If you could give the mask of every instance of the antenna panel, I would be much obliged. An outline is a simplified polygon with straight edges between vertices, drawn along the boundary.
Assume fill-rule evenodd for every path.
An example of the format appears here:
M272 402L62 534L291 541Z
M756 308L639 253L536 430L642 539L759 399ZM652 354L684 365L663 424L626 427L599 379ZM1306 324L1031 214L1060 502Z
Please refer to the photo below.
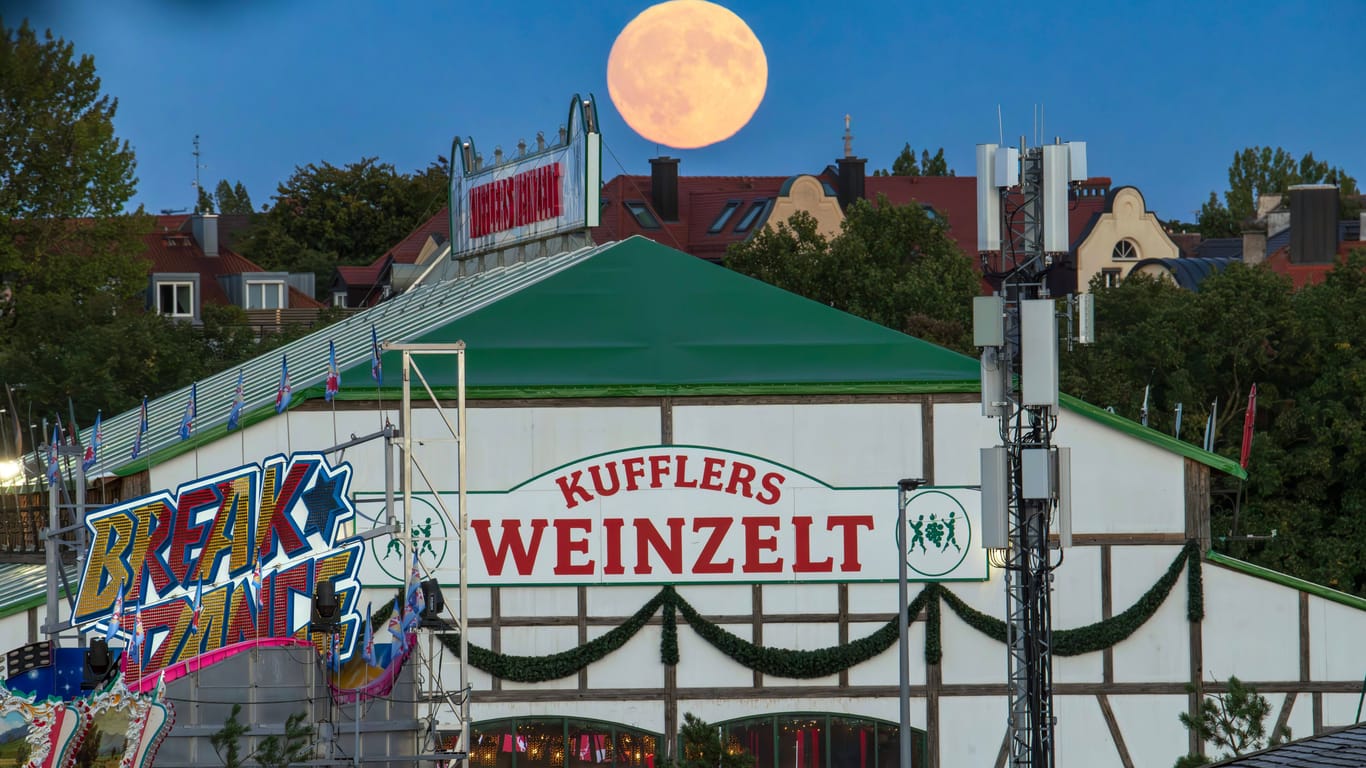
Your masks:
M996 251L1000 249L1000 200L995 183L995 166L994 159L999 145L993 144L980 144L976 146L978 251Z

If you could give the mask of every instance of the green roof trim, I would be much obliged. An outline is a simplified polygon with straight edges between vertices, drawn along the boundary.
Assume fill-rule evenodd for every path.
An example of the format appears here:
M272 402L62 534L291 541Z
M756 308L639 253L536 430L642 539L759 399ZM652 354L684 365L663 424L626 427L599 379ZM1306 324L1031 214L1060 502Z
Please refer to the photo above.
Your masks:
M1366 599L1258 565L1234 558L1211 550L1205 556L1206 561L1225 568L1262 579L1322 598L1326 600L1360 610L1366 611Z
M1060 394L1060 404L1073 412L1170 451L1194 460L1242 480L1246 480L1248 475L1239 463L1221 455L1206 451L1194 445L1148 427L1067 394Z

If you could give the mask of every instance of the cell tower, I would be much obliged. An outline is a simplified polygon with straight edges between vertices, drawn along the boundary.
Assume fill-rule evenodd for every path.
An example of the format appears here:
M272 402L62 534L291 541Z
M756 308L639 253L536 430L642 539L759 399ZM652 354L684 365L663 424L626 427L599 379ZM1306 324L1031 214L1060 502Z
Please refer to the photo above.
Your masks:
M1049 534L1056 531L1059 551L1070 545L1070 451L1052 444L1058 409L1058 311L1046 285L1047 276L1069 249L1068 194L1071 183L1086 179L1084 142L1027 148L1022 138L1018 148L987 144L977 146L978 238L985 275L997 288L995 294L974 300L974 343L980 347L983 415L999 419L1001 445L982 450L983 544L993 552L993 563L1005 572L1008 663L1008 764L1014 768L1051 768L1055 765L1052 678L1051 594L1055 559ZM1074 307L1080 320L1079 343L1091 342L1090 294L1068 300L1070 320Z

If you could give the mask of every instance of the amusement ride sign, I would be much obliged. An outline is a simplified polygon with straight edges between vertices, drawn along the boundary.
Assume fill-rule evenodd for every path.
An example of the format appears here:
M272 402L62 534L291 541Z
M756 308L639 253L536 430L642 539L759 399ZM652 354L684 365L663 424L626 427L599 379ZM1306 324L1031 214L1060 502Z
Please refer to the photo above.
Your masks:
M481 163L472 139L457 137L453 143L450 203L452 257L457 258L515 243L598 226L601 176L601 145L594 99L575 96L571 103L566 130L558 142L503 162Z
M906 553L916 580L984 580L987 576L986 554L975 537L981 512L975 489L925 489L910 515L908 537L897 536L895 487L834 488L797 470L754 456L711 447L662 445L632 448L575 461L503 492L469 492L469 584L478 586L515 585L896 581L898 570L896 541L908 541L913 552ZM437 554L446 550L428 540L438 506L415 495L414 522L423 522L414 533L414 547L428 553L442 582L456 582L457 561ZM402 580L401 553L374 547L374 562L363 578L367 584L391 584ZM445 509L457 510L455 496L442 493ZM438 533L448 528L437 522Z
M358 610L359 572L364 544L344 539L356 512L349 493L351 465L330 466L321 454L295 454L290 457L279 456L182 485L174 494L164 491L111 506L89 516L86 523L91 543L73 614L73 625L123 638L128 645L129 670L140 679L182 661L265 638L309 638L312 597L317 581L333 580L341 610L338 657L343 660L351 656L362 617Z

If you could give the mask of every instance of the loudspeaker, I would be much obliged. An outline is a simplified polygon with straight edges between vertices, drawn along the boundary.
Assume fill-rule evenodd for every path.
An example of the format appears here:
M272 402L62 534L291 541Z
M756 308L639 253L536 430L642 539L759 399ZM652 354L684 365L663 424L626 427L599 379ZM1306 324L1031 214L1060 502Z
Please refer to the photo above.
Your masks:
M424 600L424 609L420 617L424 623L434 622L439 623L439 617L445 608L443 596L437 579L432 578L421 582L420 587L422 591Z
M104 638L95 637L90 639L90 645L86 652L82 683L82 689L87 690L96 688L110 678L116 669L113 657Z
M6 656L7 677L13 678L35 669L53 666L53 645L50 640L34 643L9 651Z
M327 580L317 582L312 603L310 630L314 632L325 632L336 631L340 626L340 606L335 591L335 585L333 581Z

